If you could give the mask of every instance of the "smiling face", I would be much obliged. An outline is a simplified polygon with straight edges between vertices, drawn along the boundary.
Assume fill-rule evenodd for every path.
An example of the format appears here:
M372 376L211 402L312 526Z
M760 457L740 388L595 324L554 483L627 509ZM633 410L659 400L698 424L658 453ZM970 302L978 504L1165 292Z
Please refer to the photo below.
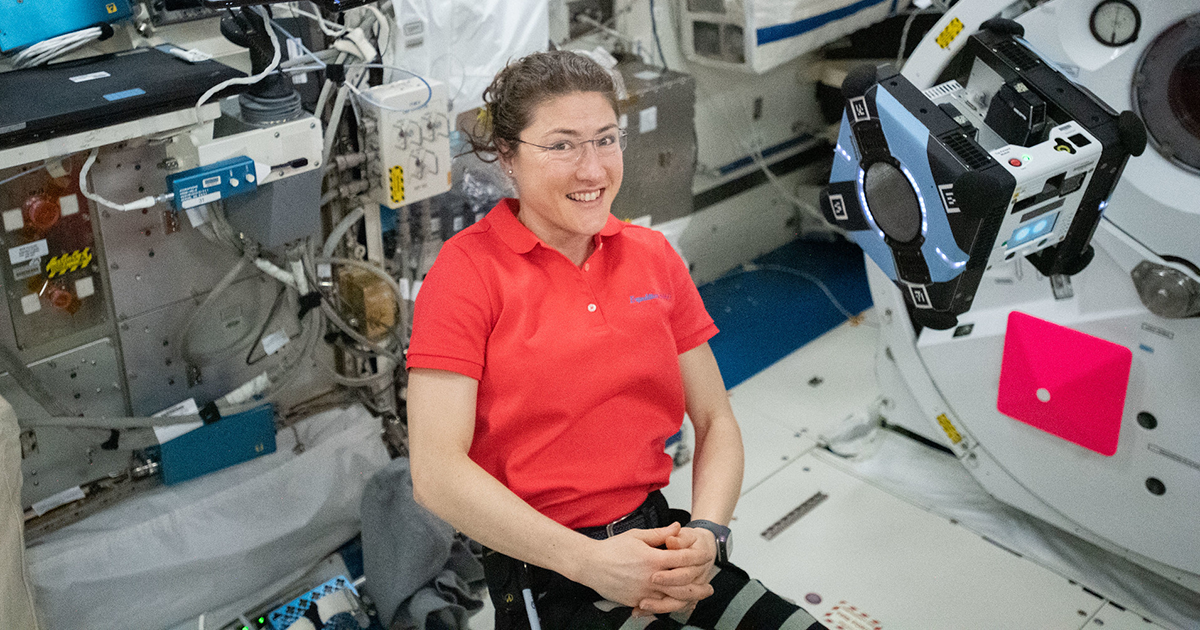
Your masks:
M546 244L556 249L578 264L588 257L593 236L601 231L608 219L612 202L620 187L623 175L622 156L620 150L604 156L591 143L579 144L617 131L617 117L610 102L602 93L578 91L555 97L541 103L534 109L528 125L520 134L520 141L550 148L566 140L579 147L582 153L577 160L561 160L550 151L528 144L519 144L502 159L506 168L512 170L520 200L518 219Z

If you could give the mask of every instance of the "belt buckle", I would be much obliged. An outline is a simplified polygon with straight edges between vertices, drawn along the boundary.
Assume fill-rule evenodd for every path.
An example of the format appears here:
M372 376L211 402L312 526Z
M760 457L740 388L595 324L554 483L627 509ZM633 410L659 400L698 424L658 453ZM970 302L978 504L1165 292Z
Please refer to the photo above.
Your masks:
M605 526L605 529L608 539L616 535L615 531L615 527L619 524L631 518L637 514L637 510L636 510L610 523Z

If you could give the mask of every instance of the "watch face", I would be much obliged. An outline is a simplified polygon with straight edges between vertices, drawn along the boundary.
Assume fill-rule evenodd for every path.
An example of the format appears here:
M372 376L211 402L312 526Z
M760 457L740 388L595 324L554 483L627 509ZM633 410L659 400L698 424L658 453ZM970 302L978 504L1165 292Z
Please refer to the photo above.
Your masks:
M1140 26L1140 14L1135 6L1128 0L1104 0L1096 6L1091 15L1090 22L1090 29L1094 37L1101 43L1108 46L1117 47L1125 45L1136 40Z

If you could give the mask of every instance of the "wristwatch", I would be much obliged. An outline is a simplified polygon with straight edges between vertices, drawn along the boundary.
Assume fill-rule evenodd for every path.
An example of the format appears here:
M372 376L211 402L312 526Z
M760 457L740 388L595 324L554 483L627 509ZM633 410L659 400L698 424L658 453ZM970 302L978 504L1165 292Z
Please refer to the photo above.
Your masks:
M711 521L700 519L689 521L685 527L689 527L705 529L713 533L715 537L717 545L717 556L716 560L717 564L725 564L729 562L729 558L732 548L731 530L727 527Z

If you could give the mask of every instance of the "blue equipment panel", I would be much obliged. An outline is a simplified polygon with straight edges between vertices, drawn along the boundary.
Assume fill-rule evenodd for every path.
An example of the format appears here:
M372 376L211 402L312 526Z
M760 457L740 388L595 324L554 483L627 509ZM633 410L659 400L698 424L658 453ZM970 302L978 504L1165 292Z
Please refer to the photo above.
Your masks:
M210 424L206 424L160 445L163 482L167 485L176 484L276 451L276 441L273 405L265 405L245 412L226 417Z
M129 18L132 14L128 0L0 0L0 50L5 52L103 22L110 23Z
M167 179L168 187L173 195L176 209L185 210L225 198L253 192L257 189L256 171L254 162L249 157L240 156L171 175Z

